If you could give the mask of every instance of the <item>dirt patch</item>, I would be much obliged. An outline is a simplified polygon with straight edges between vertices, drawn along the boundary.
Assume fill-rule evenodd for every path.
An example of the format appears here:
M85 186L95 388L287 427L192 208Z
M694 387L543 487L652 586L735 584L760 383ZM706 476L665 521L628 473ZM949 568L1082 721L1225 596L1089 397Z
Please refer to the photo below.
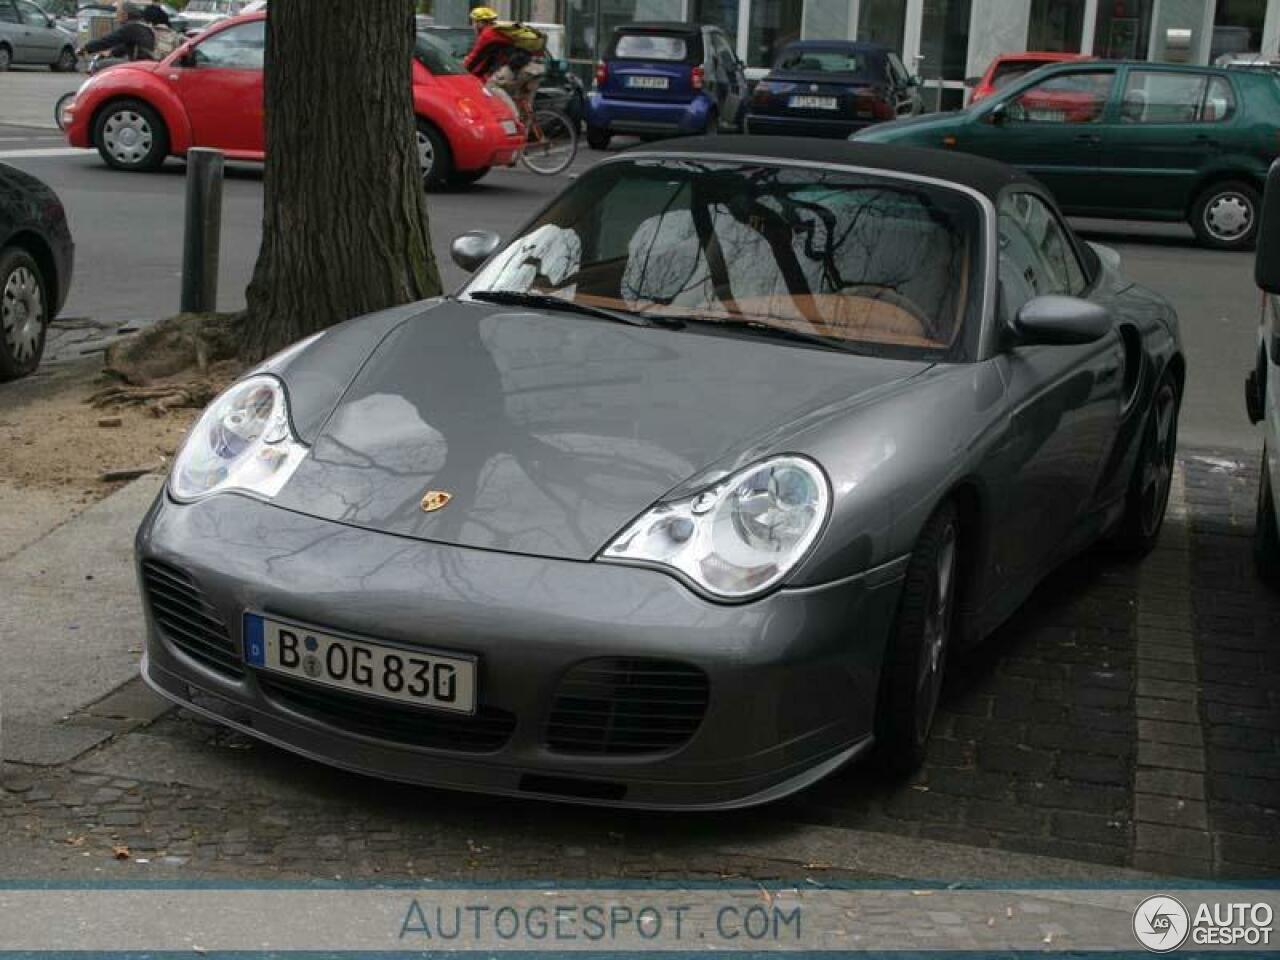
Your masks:
M122 482L105 482L99 478L107 471L135 468L165 469L198 411L193 409L175 409L160 417L143 407L127 407L105 411L90 406L87 399L104 385L100 379L101 361L52 368L30 379L0 386L0 481L6 489L33 489L58 493L60 501L86 503L95 501L118 489ZM100 421L119 425L99 426Z

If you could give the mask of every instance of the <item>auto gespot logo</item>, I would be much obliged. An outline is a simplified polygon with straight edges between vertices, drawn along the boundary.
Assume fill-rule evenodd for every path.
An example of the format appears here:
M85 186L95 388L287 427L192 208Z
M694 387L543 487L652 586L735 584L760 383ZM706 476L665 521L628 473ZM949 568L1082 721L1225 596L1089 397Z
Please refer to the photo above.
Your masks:
M1265 902L1199 903L1193 916L1177 898L1165 895L1156 895L1143 900L1134 911L1133 932L1138 941L1150 951L1162 953L1173 951L1189 940L1196 945L1269 945L1274 917L1273 907Z

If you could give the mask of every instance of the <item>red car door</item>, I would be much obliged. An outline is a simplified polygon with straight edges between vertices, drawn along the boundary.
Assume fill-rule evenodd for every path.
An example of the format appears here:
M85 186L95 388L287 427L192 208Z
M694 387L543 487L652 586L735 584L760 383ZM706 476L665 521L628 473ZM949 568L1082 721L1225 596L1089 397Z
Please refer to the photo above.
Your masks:
M191 124L194 146L214 147L235 155L260 159L264 151L263 66L265 46L265 20L259 19L239 23L217 31L197 42L187 57L170 65L168 75L184 105Z

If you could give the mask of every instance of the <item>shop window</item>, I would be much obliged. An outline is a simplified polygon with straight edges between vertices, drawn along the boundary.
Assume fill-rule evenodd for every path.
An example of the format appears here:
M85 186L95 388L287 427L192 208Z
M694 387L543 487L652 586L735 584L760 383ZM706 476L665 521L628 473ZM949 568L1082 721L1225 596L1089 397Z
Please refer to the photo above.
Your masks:
M747 57L748 66L771 67L776 56L787 44L800 39L803 8L803 0L754 0L751 10Z
M1211 45L1211 62L1220 56L1260 51L1264 18L1266 10L1266 0L1218 0L1215 12L1214 27Z
M1078 53L1081 48L1085 8L1085 0L1032 0L1027 49L1033 51Z
M859 10L859 19L857 33L857 40L881 44L902 54L904 48L906 0L862 0Z
M1093 54L1100 59L1147 59L1152 22L1153 0L1099 0Z

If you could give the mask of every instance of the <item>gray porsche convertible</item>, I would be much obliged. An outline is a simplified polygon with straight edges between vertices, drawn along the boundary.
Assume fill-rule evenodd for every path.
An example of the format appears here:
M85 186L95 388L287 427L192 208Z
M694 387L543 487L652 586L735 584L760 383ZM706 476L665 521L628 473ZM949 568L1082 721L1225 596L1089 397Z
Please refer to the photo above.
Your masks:
M381 777L451 788L633 807L711 809L761 804L802 788L867 752L890 774L912 770L923 758L946 665L1009 616L1054 565L1100 541L1133 555L1149 550L1162 528L1185 368L1175 316L1164 300L1122 278L1115 253L1077 240L1040 184L991 160L891 146L719 136L624 152L590 169L506 243L479 232L455 240L454 258L475 276L457 295L358 318L290 348L227 389L194 426L136 540L150 633L142 672L155 690L220 722L309 757Z

